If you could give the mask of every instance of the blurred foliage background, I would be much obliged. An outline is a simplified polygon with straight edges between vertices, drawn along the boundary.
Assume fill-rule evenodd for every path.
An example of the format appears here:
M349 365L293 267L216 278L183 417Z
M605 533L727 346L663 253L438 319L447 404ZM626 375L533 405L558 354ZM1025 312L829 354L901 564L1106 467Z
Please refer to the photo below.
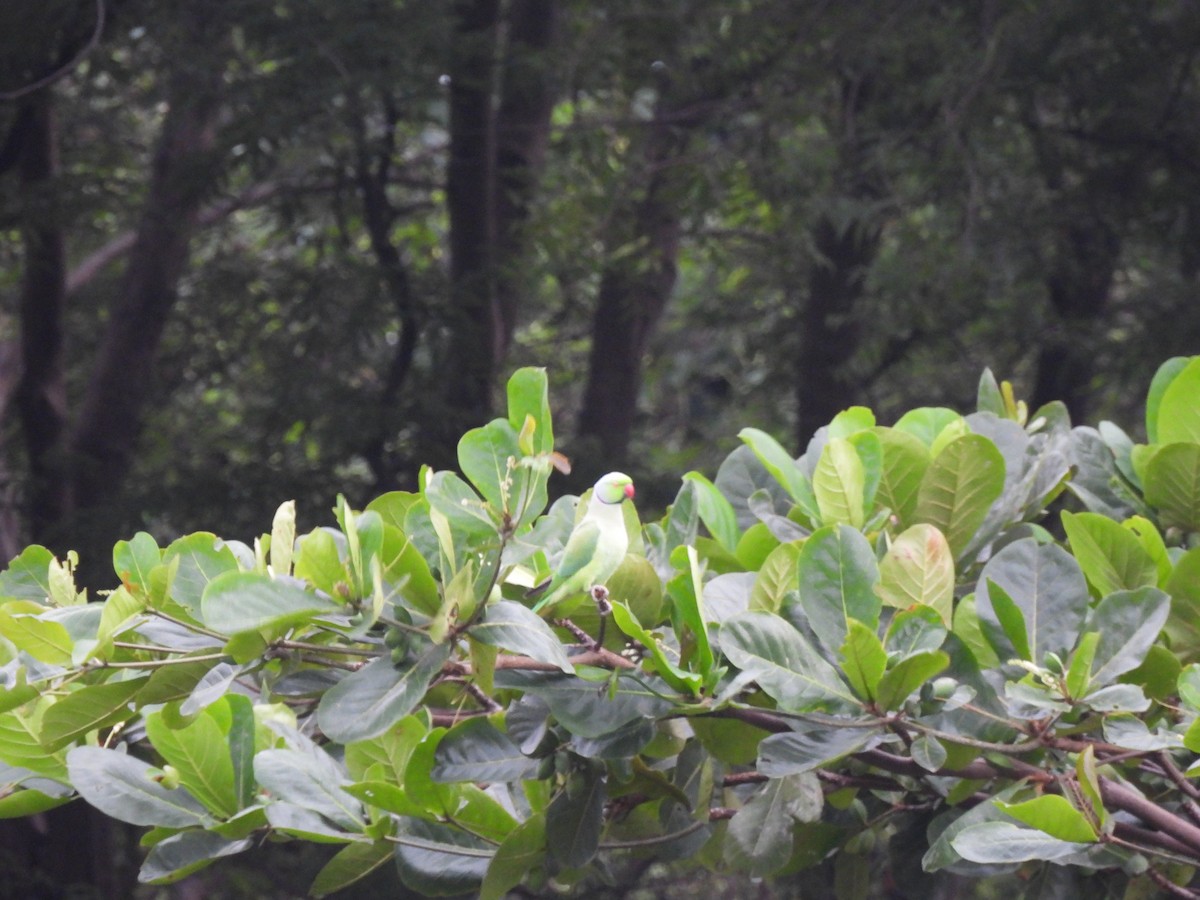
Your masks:
M1115 419L1128 429L1157 364L1200 348L1200 8L1190 0L892 2L813 0L614 0L601 4L562 0L208 0L14 0L0 5L0 546L8 558L29 541L83 552L83 579L105 587L111 542L142 528L164 541L198 528L252 538L283 499L297 499L303 529L323 521L337 491L359 504L391 487L412 485L420 465L453 466L457 436L490 417L508 373L522 364L549 368L559 441L577 467L559 490L577 490L614 467L632 472L647 511L668 503L685 468L711 472L746 424L773 432L799 453L816 427L850 404L869 404L885 423L913 404L969 407L983 366L1013 380L1032 405L1061 398L1077 420Z

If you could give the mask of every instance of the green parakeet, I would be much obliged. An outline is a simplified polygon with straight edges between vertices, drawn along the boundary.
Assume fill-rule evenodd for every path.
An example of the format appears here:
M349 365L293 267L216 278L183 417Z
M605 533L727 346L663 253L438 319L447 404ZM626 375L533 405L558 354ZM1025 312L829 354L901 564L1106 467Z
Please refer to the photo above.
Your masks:
M586 512L571 532L556 574L543 595L532 609L536 612L569 596L586 590L605 581L616 571L627 552L628 540L622 509L623 501L634 498L634 487L631 479L623 473L613 472L604 476L595 484Z

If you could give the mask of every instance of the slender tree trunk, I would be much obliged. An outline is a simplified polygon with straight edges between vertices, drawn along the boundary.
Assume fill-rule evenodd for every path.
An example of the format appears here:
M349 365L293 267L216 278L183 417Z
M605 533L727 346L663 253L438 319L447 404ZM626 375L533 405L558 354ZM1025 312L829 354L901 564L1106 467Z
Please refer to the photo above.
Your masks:
M496 123L495 249L496 298L499 324L496 336L496 361L504 360L512 338L523 294L532 289L524 264L528 244L526 226L543 167L549 137L551 116L557 96L556 62L552 53L558 31L561 0L513 0L507 12L507 39L501 96Z
M847 367L860 347L863 334L859 306L865 291L865 279L878 251L880 230L869 211L852 216L831 211L820 216L812 230L815 258L799 318L801 325L800 346L796 366L797 436L800 448L805 446L817 429L828 423L835 414L861 400L861 389ZM880 196L878 169L870 155L869 139L863 134L862 113L869 101L873 74L845 75L840 88L840 105L830 126L839 139L834 205L846 201L858 208Z
M802 330L797 369L797 435L800 447L804 447L817 429L826 424L840 411L858 401L860 389L848 372L847 364L860 347L862 331L856 308L863 294L866 274L875 257L879 240L878 227L861 219L838 225L826 214L820 218L813 231L814 244L818 257L809 279L809 289L801 314Z
M483 423L492 412L492 384L502 330L495 292L494 267L494 130L495 56L500 3L496 0L459 0L455 4L458 22L450 68L450 132L446 190L449 221L450 273L449 344L445 365L445 406L438 446L433 449L435 463L444 464L453 459L454 441L464 428Z
M47 89L30 98L21 141L20 172L25 209L23 234L24 260L19 305L21 328L20 378L16 399L29 466L28 529L33 536L42 536L62 520L67 508L66 486L62 477L62 442L67 423L66 396L63 369L63 317L65 305L66 263L65 244L54 183L58 170L57 138L53 110L53 95Z
M576 455L581 463L580 478L591 478L593 469L626 467L629 461L629 448L642 381L643 361L655 329L665 309L676 280L682 209L681 196L691 172L681 160L693 127L701 120L677 116L678 108L664 96L646 133L640 168L632 176L636 180L626 207L613 213L613 228L606 240L608 259L603 268L592 323L588 375L577 430Z
M123 279L122 290L111 312L72 432L67 439L71 493L70 540L78 547L85 538L100 559L103 548L111 545L110 524L106 514L132 464L145 404L154 375L154 363L168 317L176 299L178 282L186 267L195 220L215 178L217 161L214 149L220 70L184 66L171 77L168 109L152 164L149 188ZM195 8L189 26L196 41L220 40L213 12Z
M1047 279L1047 290L1055 321L1038 351L1033 400L1034 408L1052 400L1060 400L1065 403L1073 419L1077 421L1085 417L1096 373L1095 353L1099 337L1098 329L1105 317L1121 246L1119 236L1104 221L1078 219L1065 225L1059 235L1057 259Z

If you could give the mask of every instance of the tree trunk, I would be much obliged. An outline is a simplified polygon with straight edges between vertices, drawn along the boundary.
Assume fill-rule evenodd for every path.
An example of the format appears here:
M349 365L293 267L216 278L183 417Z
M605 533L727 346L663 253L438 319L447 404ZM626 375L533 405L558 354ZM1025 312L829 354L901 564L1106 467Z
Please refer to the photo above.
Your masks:
M818 258L809 279L809 290L801 314L802 331L797 370L797 434L800 448L806 446L816 430L827 423L840 411L857 402L860 391L847 369L847 363L858 350L862 335L862 328L855 308L863 295L865 277L878 249L879 231L875 225L859 219L839 224L824 214L814 228L813 237Z
M21 328L20 379L15 397L29 465L28 530L35 536L43 536L62 520L67 510L66 486L61 476L62 444L67 422L66 397L63 369L63 319L66 289L66 257L60 210L55 200L55 179L59 170L52 94L47 89L30 98L24 117L19 169L24 203L24 259L19 306Z
M532 287L524 273L527 243L526 224L542 170L549 137L551 115L557 96L556 62L551 54L557 35L561 3L556 0L513 0L507 14L508 30L501 97L496 122L495 249L496 299L499 323L496 338L496 359L504 360L514 332L521 299Z
M1065 403L1074 421L1085 418L1096 372L1095 354L1100 339L1099 330L1105 316L1121 245L1120 238L1108 224L1098 218L1087 219L1079 217L1063 225L1058 236L1057 257L1047 278L1047 292L1055 320L1037 352L1036 377L1032 400L1034 409L1052 400L1060 400Z
M450 272L449 345L444 366L445 396L442 423L433 454L433 463L444 466L453 460L454 441L464 428L483 423L492 412L492 381L497 363L501 326L494 281L494 118L495 58L499 0L461 0L454 4L458 19L450 68L449 112L450 130L446 191L449 224Z
M603 469L627 467L645 354L656 326L663 313L676 280L682 210L680 197L690 173L681 160L692 129L700 119L678 117L677 107L662 96L646 135L641 162L626 206L613 214L613 227L606 240L607 260L602 271L592 323L588 375L577 430L576 456L581 465L578 477L586 481Z
M176 298L178 281L186 268L193 225L216 174L215 129L220 70L184 67L171 77L168 108L153 161L148 192L123 278L122 289L109 318L68 445L71 517L67 536L78 549L95 551L95 559L104 559L112 541L110 508L133 461L145 403L154 375L154 363L168 317ZM196 41L218 40L211 14L196 9L189 23Z
M831 209L819 217L812 231L815 256L802 309L798 312L802 331L796 367L797 435L800 448L806 446L816 430L830 421L838 412L860 401L861 389L847 367L859 349L863 334L858 306L865 292L865 279L878 251L880 236L879 226L865 206L881 195L877 165L871 157L871 145L861 119L871 94L873 73L844 74L840 88L840 105L831 117L830 130L838 136L838 164L831 207L844 206L845 210Z

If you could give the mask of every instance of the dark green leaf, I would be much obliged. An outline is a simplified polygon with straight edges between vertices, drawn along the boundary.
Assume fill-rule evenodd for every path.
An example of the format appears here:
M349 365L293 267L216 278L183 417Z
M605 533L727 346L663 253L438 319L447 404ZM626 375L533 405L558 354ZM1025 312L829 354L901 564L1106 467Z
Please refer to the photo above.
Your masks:
M1025 538L1007 545L988 561L981 574L976 590L976 605L980 620L1000 627L1000 621L994 610L987 587L989 579L1002 587L1023 615L1031 658L1039 664L1047 652L1054 652L1063 657L1076 643L1088 610L1089 596L1086 582L1077 562L1064 550L1053 544L1039 545L1033 538Z
M872 628L878 624L882 602L874 589L879 573L875 555L869 543L861 533L845 525L820 528L803 543L798 560L800 603L814 632L831 652L836 652L845 640L849 620L855 619Z
M49 751L56 751L89 732L132 718L131 701L148 680L144 678L89 686L73 692L49 708L42 719L42 744Z
M844 683L840 675L794 627L778 616L762 612L747 612L726 622L720 633L722 651L732 663L759 683L763 690L777 701L781 708L791 711L803 711L829 706L858 706L859 702Z
M486 719L475 717L450 729L438 745L431 777L438 782L509 782L533 778L539 762L524 755L512 741Z
M395 857L400 878L409 889L424 897L457 896L478 890L487 870L494 853L483 841L456 828L414 818L400 819L401 831L397 838Z
M71 783L86 801L110 817L135 825L180 828L211 825L215 822L201 804L184 788L167 789L154 780L156 770L149 764L123 753L97 747L84 746L74 748L67 754L67 764Z
M1090 844L1065 841L1032 829L1022 828L1007 822L995 821L982 823L966 828L951 841L952 847L966 860L981 863L1014 863L1035 860L1055 861L1087 850Z
M1092 670L1092 686L1096 687L1110 684L1120 675L1139 666L1165 625L1170 609L1170 600L1167 594L1153 587L1144 587L1137 590L1115 592L1103 598L1089 617L1087 629L1101 633Z
M225 634L234 634L270 626L278 626L301 623L322 615L342 612L342 607L332 600L305 589L291 582L252 572L228 572L218 576L208 584L201 601L203 620L206 625Z
M231 840L209 831L187 831L162 840L153 846L143 863L138 875L138 880L143 883L166 884L174 882L221 858L237 854L251 848L256 842L250 838Z
M345 889L393 858L394 845L387 841L382 840L373 842L356 842L348 844L336 853L320 870L309 889L311 895L318 898Z
M398 672L387 657L374 660L341 681L323 696L318 708L317 718L322 731L332 739L344 743L365 740L381 734L417 707L433 679L439 674L450 653L449 644L428 646L412 665Z
M879 683L876 700L879 706L885 710L894 710L904 703L908 696L948 667L950 660L948 655L940 650L916 653L905 658L884 674Z
M884 736L879 730L865 727L823 728L807 727L802 731L777 734L766 738L759 743L758 772L771 778L776 778L815 770L853 753L876 746Z
M594 856L598 847L603 821L604 806L606 798L606 778L601 767L594 765L585 765L570 774L566 786L555 795L546 811L546 828L547 846L552 857L563 867L579 867L588 863Z
M574 671L563 646L550 627L542 618L520 604L512 601L502 600L488 605L482 620L470 629L471 636L482 643L527 656L538 661L553 664L569 674Z

